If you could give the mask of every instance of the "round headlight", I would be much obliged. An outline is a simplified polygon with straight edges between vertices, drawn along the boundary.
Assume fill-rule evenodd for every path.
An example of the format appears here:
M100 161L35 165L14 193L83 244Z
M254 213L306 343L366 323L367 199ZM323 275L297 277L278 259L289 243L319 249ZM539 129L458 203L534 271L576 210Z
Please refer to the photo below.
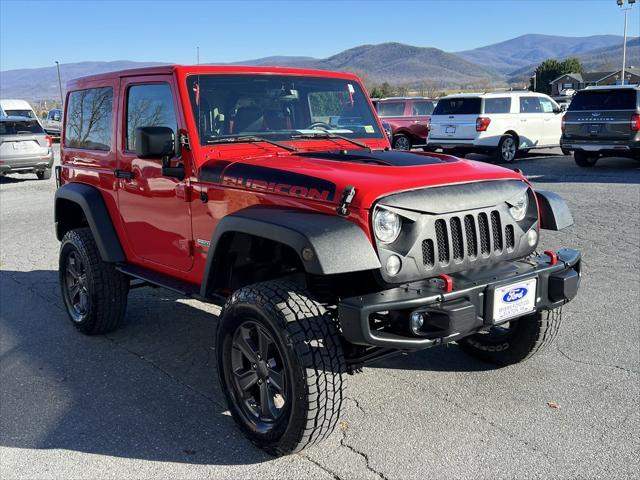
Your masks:
M514 220L521 221L526 215L528 208L529 201L528 198L528 193L524 192L522 196L515 201L509 209L509 211Z
M378 240L383 243L390 243L396 240L401 231L401 220L399 216L393 212L385 209L380 208L375 211L373 221L373 226L375 235Z

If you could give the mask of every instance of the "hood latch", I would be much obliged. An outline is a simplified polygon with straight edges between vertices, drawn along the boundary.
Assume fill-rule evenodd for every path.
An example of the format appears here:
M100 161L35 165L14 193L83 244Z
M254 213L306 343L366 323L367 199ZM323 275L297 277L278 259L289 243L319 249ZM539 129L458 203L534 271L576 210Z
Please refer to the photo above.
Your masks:
M336 209L336 211L339 215L344 216L348 215L349 211L348 208L356 194L356 190L354 186L349 185L343 190L341 198L340 205Z

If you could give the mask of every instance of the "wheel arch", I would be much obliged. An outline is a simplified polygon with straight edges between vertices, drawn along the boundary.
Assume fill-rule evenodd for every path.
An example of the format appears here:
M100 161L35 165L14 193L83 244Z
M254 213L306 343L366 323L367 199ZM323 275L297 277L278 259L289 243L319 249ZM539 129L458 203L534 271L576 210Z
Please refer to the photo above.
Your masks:
M256 241L270 248L278 248L278 259L283 258L288 262L295 260L303 273L317 275L330 275L380 269L380 262L372 244L359 226L343 217L311 212L303 212L285 208L250 207L226 216L219 223L212 235L201 286L201 296L210 297L217 288L227 288L230 260L227 254L231 246L237 248L236 239L249 242L254 246Z
M125 256L104 200L98 189L88 185L77 183L69 183L57 189L54 200L54 218L57 238L60 242L69 230L85 226L89 227L96 243L102 259L107 262L125 262Z

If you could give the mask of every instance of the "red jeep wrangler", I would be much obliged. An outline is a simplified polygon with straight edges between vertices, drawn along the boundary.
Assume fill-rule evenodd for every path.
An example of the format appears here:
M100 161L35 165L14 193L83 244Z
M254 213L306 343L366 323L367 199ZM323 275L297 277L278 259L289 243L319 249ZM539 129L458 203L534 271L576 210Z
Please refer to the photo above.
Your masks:
M71 322L84 334L99 334L115 329L125 316L128 289L143 285L159 286L223 306L218 325L216 345L219 378L234 419L253 442L275 455L296 451L327 437L336 425L342 404L345 375L392 353L417 350L454 341L474 358L504 366L529 358L554 337L561 321L561 307L576 295L580 281L580 253L574 250L536 252L540 229L560 229L573 223L564 202L551 192L535 192L519 172L444 155L392 151L359 78L345 73L277 68L193 66L163 66L98 75L70 82L68 87L55 206L56 233L61 245L59 264L61 291Z

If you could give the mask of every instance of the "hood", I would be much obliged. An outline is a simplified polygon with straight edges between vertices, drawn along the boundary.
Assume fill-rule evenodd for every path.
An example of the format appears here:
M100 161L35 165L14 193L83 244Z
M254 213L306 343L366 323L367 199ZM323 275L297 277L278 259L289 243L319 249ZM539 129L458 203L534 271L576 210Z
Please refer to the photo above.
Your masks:
M462 159L442 154L393 151L374 151L360 150L322 151L287 154L275 153L264 155L245 156L242 160L234 161L230 159L210 159L203 164L200 170L200 180L254 190L293 196L339 204L344 189L348 186L356 187L356 194L352 203L352 207L368 209L380 198L394 193L437 186L503 179L523 179L520 174L508 169L485 163Z

